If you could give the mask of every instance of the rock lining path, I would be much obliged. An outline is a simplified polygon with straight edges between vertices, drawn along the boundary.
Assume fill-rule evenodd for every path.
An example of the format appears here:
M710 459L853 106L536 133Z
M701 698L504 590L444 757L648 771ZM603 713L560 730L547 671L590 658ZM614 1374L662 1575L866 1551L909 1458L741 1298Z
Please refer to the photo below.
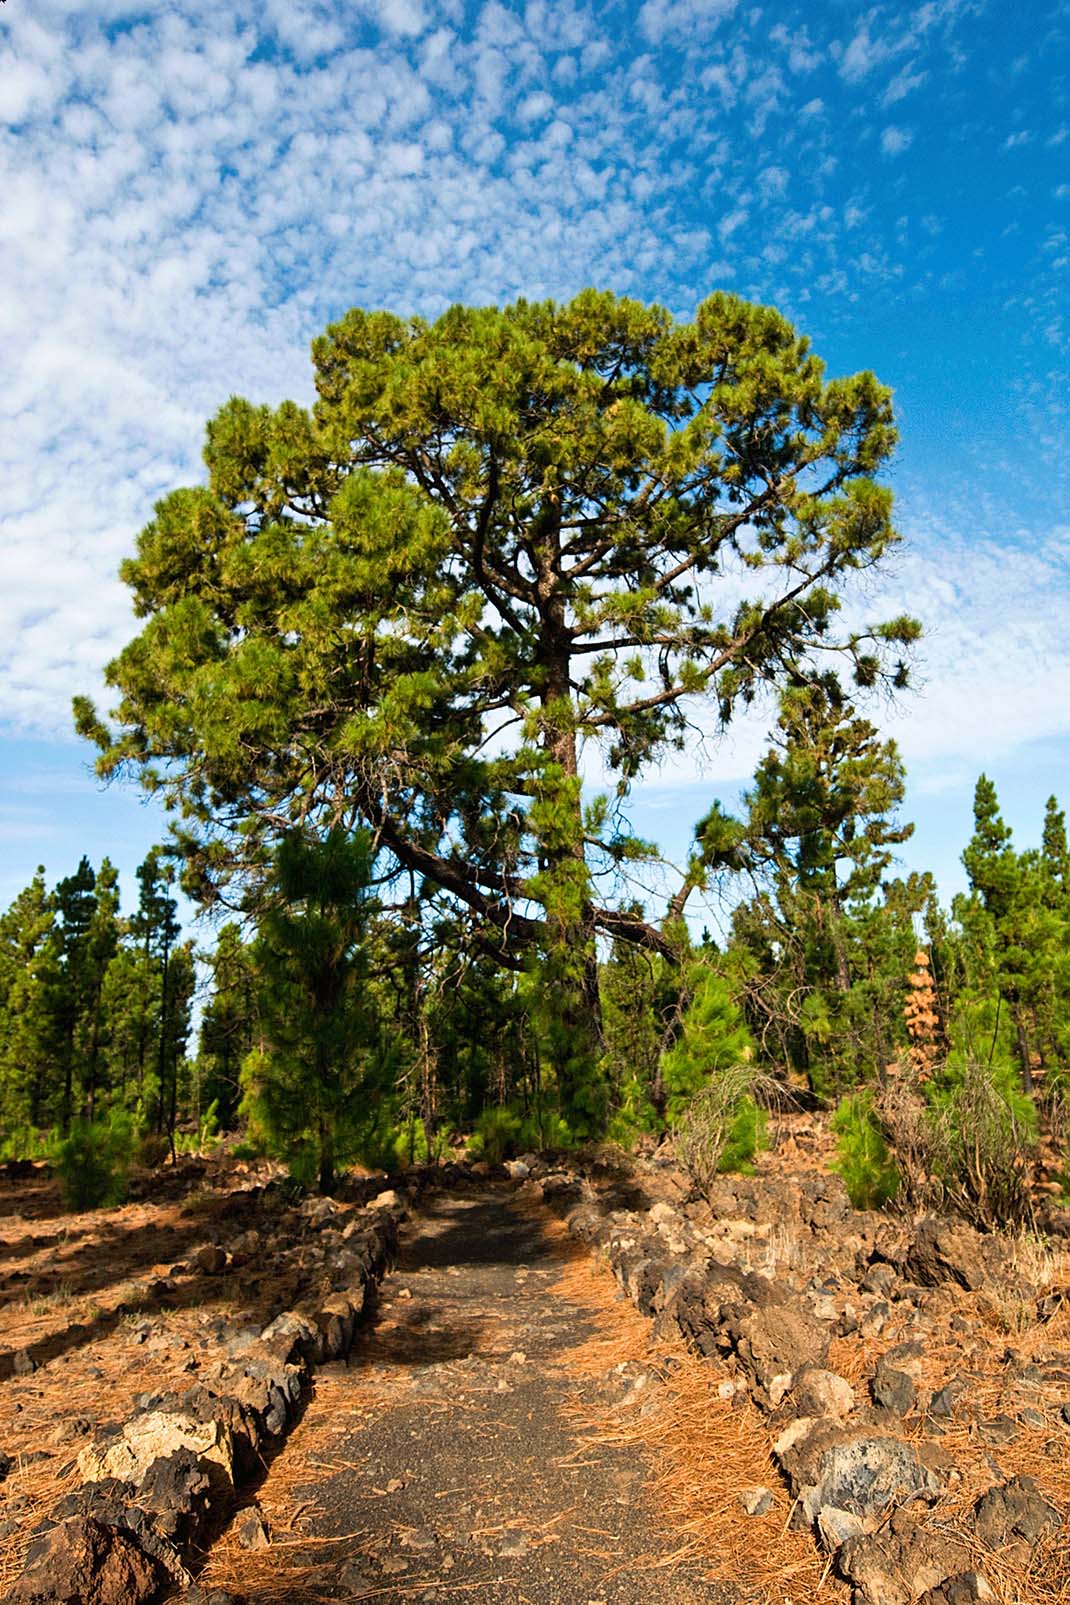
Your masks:
M340 1600L392 1602L469 1600L488 1605L727 1605L735 1598L671 1561L679 1541L659 1526L643 1490L647 1469L637 1453L582 1432L575 1407L611 1409L634 1384L634 1371L593 1379L568 1357L596 1334L589 1311L559 1289L563 1262L536 1222L485 1193L434 1198L404 1231L399 1266L383 1283L377 1317L355 1346L349 1367L325 1367L303 1423L259 1492L269 1520L288 1510L296 1533L274 1533L276 1547L241 1559L233 1537L223 1543L225 1581L241 1583L252 1605ZM289 1591L280 1593L281 1565L269 1587L256 1585L273 1553L281 1562L293 1552L302 1562ZM313 1474L296 1483L284 1463L296 1451ZM204 1580L224 1580L213 1563Z

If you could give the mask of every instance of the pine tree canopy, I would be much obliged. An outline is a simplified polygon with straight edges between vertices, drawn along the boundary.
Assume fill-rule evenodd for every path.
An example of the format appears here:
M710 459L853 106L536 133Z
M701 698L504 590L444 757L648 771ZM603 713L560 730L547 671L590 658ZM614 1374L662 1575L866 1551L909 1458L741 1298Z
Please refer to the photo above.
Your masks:
M597 744L621 792L669 747L682 745L699 702L722 724L765 683L781 684L838 664L860 685L906 680L901 650L918 632L909 618L852 629L839 616L842 583L878 562L895 540L889 491L874 479L895 445L890 394L869 372L827 381L822 364L779 313L718 292L681 324L662 309L589 289L570 302L451 309L434 323L354 309L313 343L317 404L271 408L233 397L207 426L208 484L165 496L122 571L145 626L107 671L119 701L110 728L79 698L76 721L101 746L100 771L132 770L176 810L189 890L208 901L228 878L266 864L272 841L291 827L370 826L378 851L466 908L483 940L508 962L555 929L665 946L661 931L600 896L594 876L637 850L604 807L582 808L579 775L585 745Z

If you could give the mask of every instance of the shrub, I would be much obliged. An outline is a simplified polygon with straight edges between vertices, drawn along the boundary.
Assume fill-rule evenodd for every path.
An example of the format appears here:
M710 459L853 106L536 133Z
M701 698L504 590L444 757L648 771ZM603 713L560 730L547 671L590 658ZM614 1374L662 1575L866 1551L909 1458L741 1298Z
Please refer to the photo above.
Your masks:
M137 1143L135 1158L139 1166L148 1169L153 1169L164 1163L170 1157L170 1145L166 1134L151 1131L144 1134Z
M722 1074L734 1076L738 1068L752 1057L753 1047L743 1016L734 1000L728 981L705 962L695 963L690 976L691 1001L684 1015L677 1039L663 1056L662 1069L666 1098L666 1110L670 1125L689 1117L693 1100L702 1094L710 1077Z
M760 1115L765 1116L753 1100L754 1072L748 1064L742 1064L717 1071L691 1099L675 1136L676 1154L700 1192L706 1192L728 1156L747 1163L756 1150ZM748 1123L752 1140L749 1153L745 1153ZM748 1103L754 1114L747 1112Z
M900 1201L916 1211L951 1207L983 1231L1030 1221L1029 1172L1037 1135L1036 1109L1018 1087L1016 1072L1009 1060L997 1058L990 1064L966 1053L956 1052L924 1083L907 1075L883 1089L876 1100L875 1113L885 1138L891 1143L901 1179Z
M448 1136L445 1130L440 1127L429 1144L423 1119L417 1116L410 1122L403 1123L393 1134L390 1148L393 1164L387 1168L403 1169L412 1164L427 1164L445 1156L449 1150Z
M938 1161L949 1202L978 1227L988 1230L1029 1220L1032 1212L1029 1185L1029 1172L1037 1138L1036 1106L1019 1088L1013 1067L1009 1063L988 1065L971 1056L961 1061L950 1060L946 1074L947 1090L937 1091L937 1116L943 1127Z
M490 1107L483 1110L476 1121L474 1131L467 1144L468 1157L494 1165L515 1154L521 1146L522 1117L515 1111L506 1107Z
M0 1163L19 1160L35 1160L48 1158L52 1151L52 1140L50 1134L27 1125L14 1128L0 1143Z
M520 1153L549 1149L566 1150L574 1148L579 1138L558 1110L551 1107L537 1111L525 1111L509 1106L485 1108L476 1120L474 1130L466 1145L468 1157L495 1165Z
M218 1121L218 1100L213 1100L201 1116L196 1131L187 1133L176 1133L175 1142L176 1152L183 1154L202 1154L210 1151L219 1142Z
M832 1130L838 1134L837 1155L831 1167L841 1175L853 1206L858 1209L879 1209L896 1195L900 1182L899 1173L893 1161L870 1094L861 1092L842 1098L832 1118Z
M106 1121L76 1121L67 1136L59 1141L56 1148L55 1169L60 1178L67 1207L73 1210L85 1210L118 1204L124 1196L128 1170L133 1156L135 1141L132 1123L127 1115L117 1112Z

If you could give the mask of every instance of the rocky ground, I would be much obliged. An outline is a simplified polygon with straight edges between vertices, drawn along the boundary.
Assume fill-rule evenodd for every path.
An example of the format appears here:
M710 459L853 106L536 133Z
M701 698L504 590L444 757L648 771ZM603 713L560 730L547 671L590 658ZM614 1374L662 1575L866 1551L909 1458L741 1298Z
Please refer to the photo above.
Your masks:
M166 1597L291 1602L338 1600L638 1601L653 1589L670 1602L853 1600L858 1605L1070 1601L1070 1266L1060 1236L982 1237L960 1222L857 1213L823 1164L823 1134L801 1121L753 1178L723 1178L700 1200L670 1163L593 1156L572 1167L531 1157L494 1176L470 1166L409 1175L399 1196L368 1180L337 1203L296 1197L273 1176L225 1164L166 1178L168 1195L93 1217L62 1217L48 1183L34 1175L0 1182L3 1325L0 1384L0 1579L14 1605L132 1605Z

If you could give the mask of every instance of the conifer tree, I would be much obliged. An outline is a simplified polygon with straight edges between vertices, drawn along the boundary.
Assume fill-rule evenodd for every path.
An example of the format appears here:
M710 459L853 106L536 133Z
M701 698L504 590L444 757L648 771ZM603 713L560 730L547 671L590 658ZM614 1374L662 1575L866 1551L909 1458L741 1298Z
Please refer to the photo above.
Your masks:
M120 937L118 872L106 856L96 877L94 909L86 932L84 962L84 1017L81 1035L84 1101L87 1115L91 1121L95 1118L102 1056L108 1029L108 1022L104 1006L104 994L107 971L118 949Z
M228 922L219 931L215 948L209 959L211 970L211 992L202 1015L198 1050L199 1098L205 1108L215 1103L219 1126L224 1130L232 1128L240 1095L240 1074L242 1062L253 1046L256 1015L255 974L252 954L236 923Z
M904 682L903 648L918 632L909 618L857 629L840 627L839 590L894 543L890 493L874 480L895 444L889 392L867 373L829 381L807 343L774 311L716 293L683 325L657 307L587 290L569 303L450 310L433 323L353 310L314 343L318 401L312 410L231 400L207 427L208 485L165 497L123 571L146 627L107 671L120 699L113 731L79 698L78 727L102 746L101 772L130 768L179 808L187 887L207 902L223 880L263 875L279 830L365 823L395 863L468 910L485 951L514 966L535 960L555 998L544 1032L566 1107L590 1126L605 1101L596 1084L600 1037L596 939L619 938L674 955L660 926L600 897L596 875L636 850L605 808L584 809L578 773L581 747L599 745L622 794L663 751L686 741L691 706L705 698L724 722L763 685L797 676L815 653L835 653L860 684Z
M1033 1092L1035 1039L1038 1010L1050 977L1051 948L1059 925L1056 917L1044 909L1041 894L1043 872L1035 856L1016 854L1012 844L1012 832L1001 816L995 785L982 773L975 789L973 834L962 856L970 881L971 896L958 899L955 906L972 951L972 972L980 989L994 995L996 1005L992 1041L997 1042L1001 1015L1005 1012L1019 1066L1022 1088L1028 1096Z
M261 912L256 957L260 980L260 1025L263 1047L249 1056L243 1073L246 1090L245 1110L263 1130L277 1152L297 1163L308 1163L323 1192L333 1188L337 1164L355 1157L358 1133L372 1121L379 1090L375 1078L380 1042L373 998L367 984L367 932L373 906L369 893L372 854L366 834L351 835L339 826L321 840L292 833L283 837L273 859L269 899Z
M34 878L0 918L0 1137L8 1137L25 1127L43 1125L49 1117L53 1074L59 1049L58 1030L54 1006L57 990L58 943L54 902L45 888L43 868L39 868Z
M749 871L760 889L734 913L735 963L747 996L751 1028L767 1052L776 1048L782 1067L804 1071L817 1091L830 1092L883 1072L904 1027L895 1019L913 949L912 915L924 902L929 882L916 878L881 889L895 849L914 829L895 817L904 794L904 769L894 742L881 740L874 725L859 715L833 675L825 675L796 685L783 695L774 744L758 766L753 788L745 795L746 819L732 821L717 807L698 827L697 873L724 869Z
M154 1076L153 1098L155 1113L154 1128L158 1135L167 1129L173 1150L173 1129L168 1119L174 1102L172 1079L177 1070L177 1061L172 1057L173 1025L170 1017L172 1002L169 981L171 955L181 928L176 916L177 904L168 891L174 880L174 871L159 848L153 848L138 868L139 900L137 912L131 923L132 932L139 939L146 964L154 966L158 979L158 1011L155 1021L142 1016L143 1034L139 1042L139 1079L144 1087L146 1067L150 1065Z
M67 1133L74 1111L75 1079L79 1048L79 1031L91 1006L94 983L89 937L96 911L96 877L88 858L83 856L75 873L61 880L55 889L54 900L59 922L57 931L58 961L53 998L62 1074L60 1121L62 1130Z

